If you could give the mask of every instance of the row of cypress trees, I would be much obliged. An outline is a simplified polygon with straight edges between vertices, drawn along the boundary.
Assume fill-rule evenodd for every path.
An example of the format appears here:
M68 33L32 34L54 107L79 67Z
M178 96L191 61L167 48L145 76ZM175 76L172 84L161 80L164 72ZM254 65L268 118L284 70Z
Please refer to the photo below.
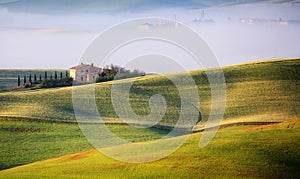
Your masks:
M43 82L43 81L52 80L57 80L58 78L62 79L63 77L64 79L63 74L63 72L61 72L59 73L59 77L58 76L57 70L56 72L55 70L54 76L54 78L52 74L50 75L50 79L48 79L48 73L46 72L44 72L44 74L43 78L41 74L39 74L39 75L38 77L35 73L33 76L33 78L31 74L29 74L28 81L29 82L31 83L29 84L39 84ZM26 74L23 78L23 83L25 87L27 82L27 77ZM20 75L18 75L18 79L17 82L18 86L21 86L21 80ZM68 78L69 78L68 70L67 72L66 70L65 74L65 78Z

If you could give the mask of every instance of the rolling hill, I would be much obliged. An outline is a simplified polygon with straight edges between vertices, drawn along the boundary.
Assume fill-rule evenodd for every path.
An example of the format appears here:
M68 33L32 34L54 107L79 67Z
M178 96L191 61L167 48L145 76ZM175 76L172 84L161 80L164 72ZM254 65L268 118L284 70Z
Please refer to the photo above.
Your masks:
M224 120L232 120L236 118L255 116L264 118L268 115L268 120L277 120L281 121L286 119L297 118L299 115L299 99L300 59L287 59L283 60L263 61L232 66L227 67L223 67L226 83L226 107L224 116ZM0 93L0 116L14 118L23 118L56 121L75 121L72 99L72 87L61 88L36 90L16 92L16 91ZM151 96L155 94L160 94L166 99L168 106L163 122L171 125L179 114L181 102L177 87L168 79L162 75L152 75L138 78L133 84L130 90L130 104L134 111L139 115L147 115L150 111L148 103ZM208 118L211 108L211 93L206 74L204 70L199 70L190 72L197 86L200 100L199 106L204 122ZM111 82L96 84L95 89L97 107L101 116L107 118L118 118L113 108L110 96L111 94ZM179 79L185 77L180 73L171 74ZM127 83L131 81L123 80L122 83ZM207 69L206 72L215 70L213 69Z
M6 170L0 171L0 178L10 178L14 177L25 178L55 177L74 178L295 178L299 177L300 155L299 149L300 145L300 120L291 120L282 123L260 126L235 126L226 128L219 131L215 138L207 147L200 149L197 146L201 133L192 134L187 142L175 152L165 158L155 162L132 164L111 159L94 150L90 150L83 152L38 162ZM123 146L115 146L117 148Z

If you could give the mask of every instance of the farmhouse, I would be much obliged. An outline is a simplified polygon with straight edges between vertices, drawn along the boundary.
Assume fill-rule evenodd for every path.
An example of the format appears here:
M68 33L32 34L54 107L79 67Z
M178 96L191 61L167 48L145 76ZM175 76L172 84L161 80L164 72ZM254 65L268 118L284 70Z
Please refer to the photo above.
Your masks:
M70 77L72 77L75 82L83 83L94 82L95 82L96 78L102 71L102 69L93 65L93 63L89 64L85 64L81 63L82 64L73 67L69 69L70 71Z

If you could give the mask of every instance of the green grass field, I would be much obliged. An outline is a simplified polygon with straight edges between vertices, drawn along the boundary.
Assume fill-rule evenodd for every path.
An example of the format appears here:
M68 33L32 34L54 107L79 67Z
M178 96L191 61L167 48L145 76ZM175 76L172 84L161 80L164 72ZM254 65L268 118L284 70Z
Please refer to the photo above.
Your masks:
M201 133L193 134L187 143L174 153L166 158L156 162L141 164L131 164L115 161L93 151L76 154L46 161L30 164L29 163L79 152L91 150L92 146L85 139L75 122L72 101L72 87L4 92L0 93L0 165L1 169L27 164L23 166L0 172L0 179L15 176L29 177L34 176L38 178L43 175L52 176L58 173L70 177L77 176L98 176L118 178L169 177L200 177L208 176L213 178L218 177L249 177L253 178L262 177L281 178L285 176L292 177L299 175L299 149L300 69L300 59L284 59L266 61L223 67L224 74L226 78L226 108L222 125L234 125L238 123L247 124L251 123L257 126L234 126L221 129L211 143L203 149L197 148ZM178 91L171 81L160 75L154 75L137 78L130 91L130 105L138 115L147 115L150 111L148 104L149 98L156 93L164 96L169 106L161 124L173 125L178 117L180 109L180 99ZM113 124L108 125L111 131L123 138L133 142L144 142L160 138L169 132L152 128L148 129L141 129L115 123L119 122L118 117L113 109L110 96L112 82L96 84L95 92L98 111L105 120ZM200 99L199 107L204 121L194 128L201 131L210 113L211 98L210 89L205 72L200 70L190 72L197 85ZM259 129L247 130L251 128L259 127L264 124L256 122L284 122ZM171 74L180 79L184 77L181 73ZM131 78L119 82L127 83ZM215 69L207 69L213 72Z
M32 162L60 156L90 149L92 148L89 144L85 139L79 128L77 124L69 124L37 122L15 121L7 121L2 118L0 121L0 151L0 169L8 168Z
M50 122L23 121L19 119L9 120L0 118L0 169L10 168L15 166L27 164L32 162L74 153L87 150L93 148L84 137L77 124ZM107 125L110 130L117 135L122 138L132 142L140 142L158 139L167 134L168 131L150 128L137 128L126 125Z
M300 83L300 59L286 60L266 61L255 63L251 63L222 68L226 79L227 96L226 103L225 120L245 116L251 116L265 114L272 116L270 120L274 119L280 120L282 116L293 118L299 117L299 106L300 96L298 91ZM48 120L76 120L73 113L72 96L72 87L48 89L15 92L17 91L0 93L0 116L22 117L43 119ZM148 105L149 98L154 94L160 94L164 96L168 105L167 111L163 122L173 124L178 117L180 109L180 99L179 94L176 88L170 80L163 76L145 76L137 79L132 86L130 93L130 100L132 108L137 114L144 115L149 113L150 109ZM211 110L210 92L210 88L204 71L199 70L197 71L192 71L191 74L197 84L200 100L200 108L205 122ZM110 96L111 90L111 82L96 84L96 100L99 112L102 117L116 118L118 117L113 109ZM185 78L179 73L173 74L178 78Z
M201 133L192 134L186 143L175 152L165 158L158 161L148 163L132 164L118 161L111 159L96 151L92 150L38 162L6 170L0 171L0 178L20 177L25 178L56 177L81 178L183 178L280 178L297 178L300 173L300 153L299 149L300 145L300 120L293 120L277 124L261 126L234 126L222 129L217 134L213 141L206 147L202 149L198 149L198 143Z

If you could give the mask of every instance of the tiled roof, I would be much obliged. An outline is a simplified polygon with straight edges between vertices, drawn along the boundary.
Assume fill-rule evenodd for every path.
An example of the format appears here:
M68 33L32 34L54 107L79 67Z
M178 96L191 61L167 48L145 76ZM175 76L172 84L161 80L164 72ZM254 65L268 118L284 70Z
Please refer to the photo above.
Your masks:
M80 68L84 66L92 66L88 64L82 64L69 68L72 69L76 69Z

